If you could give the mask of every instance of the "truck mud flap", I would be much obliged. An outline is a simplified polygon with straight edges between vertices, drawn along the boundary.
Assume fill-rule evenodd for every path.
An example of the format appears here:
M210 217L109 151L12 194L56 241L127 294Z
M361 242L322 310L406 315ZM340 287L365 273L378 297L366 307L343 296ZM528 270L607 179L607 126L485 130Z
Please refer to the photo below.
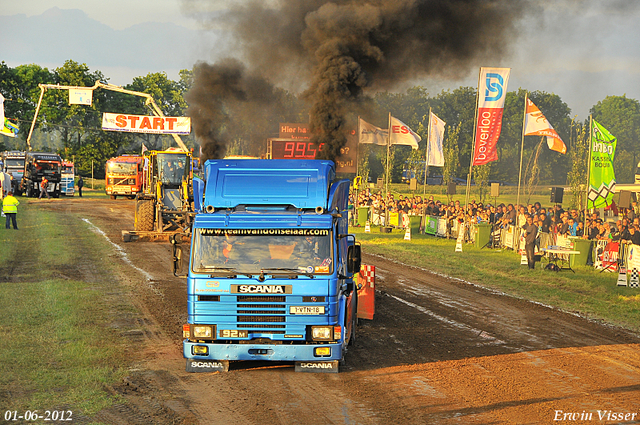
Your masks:
M300 362L295 362L295 372L300 372L323 373L339 373L339 363L336 359L336 361Z
M215 360L199 360L187 359L186 364L186 372L228 372L229 368L229 361Z

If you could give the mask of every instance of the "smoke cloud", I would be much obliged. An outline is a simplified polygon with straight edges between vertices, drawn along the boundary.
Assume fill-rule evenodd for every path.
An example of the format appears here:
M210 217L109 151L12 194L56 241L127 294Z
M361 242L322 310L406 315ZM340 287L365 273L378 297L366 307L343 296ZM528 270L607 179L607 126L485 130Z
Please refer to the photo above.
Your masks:
M513 38L515 26L524 12L526 2L515 0L306 0L246 1L227 11L217 22L224 25L245 65L234 62L241 72L231 72L226 66L199 64L196 68L194 85L187 100L194 106L190 109L196 135L206 145L214 141L216 147L211 149L211 155L224 155L224 142L219 139L221 131L231 117L223 112L227 103L238 105L248 103L257 106L265 98L255 94L251 90L273 91L277 85L298 88L309 105L309 119L316 143L326 143L321 155L327 159L335 159L346 142L347 117L366 97L367 91L390 90L407 82L430 76L458 78L468 75L470 69L482 66L494 66L508 50L508 41Z
M234 59L226 59L214 64L198 63L194 66L193 85L185 97L189 105L187 113L191 118L197 139L202 147L202 160L223 158L228 146L236 140L248 141L249 145L245 150L250 154L259 155L259 146L264 145L265 138L272 135L270 128L282 118L280 114L287 111L286 98L283 90L276 87L264 78L248 70L245 65Z

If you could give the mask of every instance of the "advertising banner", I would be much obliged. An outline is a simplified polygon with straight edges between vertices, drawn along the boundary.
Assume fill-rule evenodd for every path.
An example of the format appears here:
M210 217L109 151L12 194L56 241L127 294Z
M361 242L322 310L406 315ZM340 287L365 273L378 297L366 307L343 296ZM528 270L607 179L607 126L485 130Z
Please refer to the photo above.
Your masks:
M191 131L190 117L166 117L146 116L123 114L103 113L102 124L102 129L110 131L118 131L159 134L169 134L188 135Z
M608 206L613 202L613 192L616 182L613 164L617 142L617 138L610 134L608 130L594 120L592 120L591 133L591 155L589 182L589 188L587 196L588 200L587 204L588 208L596 208Z
M386 146L388 142L388 129L382 129L369 123L359 118L359 143L372 144Z
M421 137L417 134L410 128L400 120L394 117L390 117L391 130L390 139L390 145L408 145L412 147L412 149L418 149L418 144L421 140Z
M482 67L480 73L478 92L477 118L475 131L474 152L472 166L483 165L498 159L497 154L496 145L500 135L502 123L503 109L507 91L507 86L510 73L510 68L486 68Z
M427 216L425 222L425 233L431 235L436 235L438 228L438 217L434 216Z

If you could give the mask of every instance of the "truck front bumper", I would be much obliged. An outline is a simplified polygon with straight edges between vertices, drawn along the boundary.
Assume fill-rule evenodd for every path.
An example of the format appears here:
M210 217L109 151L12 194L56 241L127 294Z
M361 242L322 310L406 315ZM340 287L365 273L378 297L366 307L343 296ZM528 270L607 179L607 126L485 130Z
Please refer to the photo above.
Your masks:
M232 344L198 343L184 340L183 345L183 354L186 359L202 360L247 361L284 361L307 362L327 361L342 360L342 347L340 343L299 345L289 344ZM207 354L198 355L194 354L194 346L207 347ZM320 356L316 354L318 349L329 348L330 354Z

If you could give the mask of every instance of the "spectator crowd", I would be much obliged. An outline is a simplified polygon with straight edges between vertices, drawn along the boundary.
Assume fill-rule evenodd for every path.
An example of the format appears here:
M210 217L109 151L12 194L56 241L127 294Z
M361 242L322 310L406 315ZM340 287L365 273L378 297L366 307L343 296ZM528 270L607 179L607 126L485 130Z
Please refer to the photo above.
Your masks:
M640 245L640 208L635 200L629 208L622 208L612 213L617 217L617 221L603 219L596 213L588 214L586 221L584 219L584 212L576 209L564 210L560 204L545 208L538 202L526 205L503 204L495 205L473 201L465 208L458 200L444 204L430 196L426 199L418 195L408 196L388 194L385 198L381 192L373 193L370 188L359 192L357 201L352 193L351 204L360 207L370 207L369 217L375 218L373 225L385 225L386 213L403 213L408 215L444 217L447 221L449 230L453 221L470 224L484 223L491 224L494 230L506 228L511 225L520 230L527 222L527 218L531 217L540 234L555 236L573 236L591 240L607 240Z

